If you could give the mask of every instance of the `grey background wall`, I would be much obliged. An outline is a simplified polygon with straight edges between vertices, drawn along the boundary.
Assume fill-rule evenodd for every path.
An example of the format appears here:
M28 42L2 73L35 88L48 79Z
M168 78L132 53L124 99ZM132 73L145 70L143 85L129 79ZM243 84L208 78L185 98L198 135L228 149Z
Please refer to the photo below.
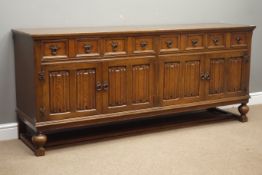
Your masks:
M262 46L262 21L261 19L262 13L261 9L262 5L262 0L200 0L196 1L188 0L112 0L47 0L29 0L25 1L9 0L0 0L0 123L15 122L15 103L16 105L15 95L14 57L11 30L13 28L44 27L63 27L86 26L106 26L129 25L147 25L158 24L191 23L224 22L229 23L252 24L257 26L254 35L252 55L251 92L257 92L262 91L262 57L262 49L258 47Z

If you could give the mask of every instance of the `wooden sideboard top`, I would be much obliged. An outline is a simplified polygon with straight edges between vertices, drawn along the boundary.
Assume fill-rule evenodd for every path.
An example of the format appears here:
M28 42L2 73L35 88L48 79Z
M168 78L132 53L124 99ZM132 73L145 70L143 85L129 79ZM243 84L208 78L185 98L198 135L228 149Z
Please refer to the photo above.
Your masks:
M247 29L252 30L256 27L252 25L229 24L221 23L205 23L201 24L189 24L165 25L143 26L123 26L95 27L91 27L63 28L33 28L15 29L12 31L23 33L29 35L33 37L48 36L74 35L84 35L89 34L87 35L98 34L111 34L118 33L116 34L123 33L140 33L149 32L153 33L156 32L179 31L194 31L209 30L232 29Z

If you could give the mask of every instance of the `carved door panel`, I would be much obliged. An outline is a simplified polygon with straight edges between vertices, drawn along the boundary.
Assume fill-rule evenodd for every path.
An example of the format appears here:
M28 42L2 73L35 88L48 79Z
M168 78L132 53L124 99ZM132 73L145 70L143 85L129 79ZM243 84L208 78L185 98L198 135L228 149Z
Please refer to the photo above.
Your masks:
M226 62L226 96L235 96L244 95L248 94L248 92L249 86L248 88L249 80L249 65L250 60L249 56L247 52L231 52L233 53L229 53Z
M159 76L160 84L160 93L159 95L160 99L160 103L163 105L168 105L175 104L181 101L183 96L182 92L183 72L183 66L184 62L180 56L161 56L160 59L160 78Z
M210 54L206 55L206 70L204 73L204 81L206 82L206 86L207 98L210 99L215 99L224 97L226 89L226 75L227 77L226 71L226 67L227 55L225 54Z
M207 99L216 99L226 97L243 95L247 94L248 90L249 70L249 57L247 53L243 52L231 52L233 53L219 54L211 54L207 55L206 64L206 71L205 73L207 78L205 79L207 84L206 85Z
M204 62L202 55L197 55L193 56L187 56L183 59L185 60L183 69L184 73L183 77L184 81L182 85L183 93L183 98L185 99L189 99L189 101L196 101L203 97L203 85L202 81L201 76L203 72Z
M147 59L145 58L141 59L137 58L127 60L109 61L103 63L103 100L104 112L116 112L129 110L134 109L138 109L150 107L153 105L153 84L154 78L153 74L154 68L152 58Z
M101 96L98 92L102 89L100 84L101 80L101 65L94 63L90 64L82 63L80 64L75 64L75 68L67 64L63 64L44 67L45 76L43 82L43 106L40 110L45 119L49 120L60 119L64 119L70 117L85 116L90 115L97 114L101 112Z
M202 55L190 55L186 56L160 56L160 78L159 76L160 83L160 88L159 93L160 101L161 105L171 105L179 103L184 103L198 101L203 97L203 93L203 83L201 79L201 74L203 73L204 65L204 60Z

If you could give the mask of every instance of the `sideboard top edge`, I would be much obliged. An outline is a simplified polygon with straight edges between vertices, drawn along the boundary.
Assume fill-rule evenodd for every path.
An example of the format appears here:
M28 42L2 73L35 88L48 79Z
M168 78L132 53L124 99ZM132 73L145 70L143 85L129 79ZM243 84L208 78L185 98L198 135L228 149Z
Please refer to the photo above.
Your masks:
M253 25L230 24L220 23L204 23L202 24L188 24L178 25L180 24L174 25L162 25L140 26L112 26L90 27L77 27L71 28L67 27L61 28L31 28L11 29L15 33L21 33L32 36L32 37L36 38L40 37L53 36L76 35L90 35L121 34L144 33L173 32L183 32L211 30L233 30L242 29L249 30L253 30L257 27Z

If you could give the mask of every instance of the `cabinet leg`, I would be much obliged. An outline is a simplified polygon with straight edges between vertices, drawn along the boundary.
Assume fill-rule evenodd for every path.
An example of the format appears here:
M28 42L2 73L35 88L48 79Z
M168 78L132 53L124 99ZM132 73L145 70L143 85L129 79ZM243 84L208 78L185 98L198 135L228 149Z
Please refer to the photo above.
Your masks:
M238 109L240 113L239 121L240 120L242 122L247 122L248 120L247 115L246 117L247 112L248 114L249 108L246 103L242 103L238 108Z
M22 134L26 133L27 129L26 131L26 126L22 120L18 118L18 136L20 140L21 138L21 134Z
M47 136L43 134L39 133L41 134L39 134L32 136L32 143L34 144L35 150L35 152L34 150L36 156L44 156L45 154L45 150L44 146L47 140Z

